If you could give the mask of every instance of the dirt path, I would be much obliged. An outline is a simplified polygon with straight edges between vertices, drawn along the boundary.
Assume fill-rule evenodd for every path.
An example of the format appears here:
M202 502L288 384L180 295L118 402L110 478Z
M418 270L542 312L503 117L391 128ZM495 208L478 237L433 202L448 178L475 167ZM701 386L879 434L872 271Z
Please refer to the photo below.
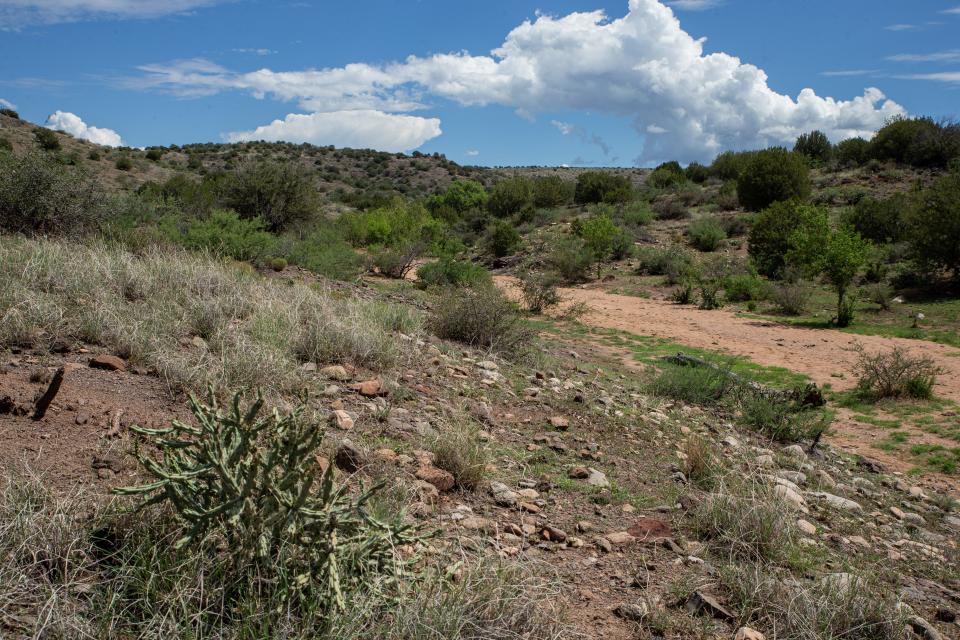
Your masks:
M858 359L853 347L860 342L868 352L884 351L898 345L913 355L931 357L943 370L935 389L935 395L960 402L960 350L949 346L919 340L850 334L833 330L805 328L741 317L732 312L721 310L707 311L663 301L609 293L593 288L564 288L559 291L566 304L585 303L590 309L581 319L584 324L627 331L639 335L660 337L693 347L714 350L746 357L761 365L783 367L805 375L818 384L829 384L840 391L855 386L854 366ZM886 454L872 445L888 435L889 431L852 420L850 412L840 411L832 432L832 439L835 445L882 461L894 469L907 470L913 466L901 456ZM911 430L911 443L923 442L955 447L957 442L917 430ZM515 278L498 276L496 282L502 289L515 292Z

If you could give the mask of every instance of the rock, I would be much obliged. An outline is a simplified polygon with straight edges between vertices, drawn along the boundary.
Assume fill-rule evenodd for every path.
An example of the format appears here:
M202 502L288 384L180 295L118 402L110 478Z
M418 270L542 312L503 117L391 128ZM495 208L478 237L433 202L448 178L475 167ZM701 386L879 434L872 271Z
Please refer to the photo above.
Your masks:
M802 495L792 488L784 484L777 484L774 488L774 494L776 495L786 502L800 509L805 509L806 502Z
M118 371L122 372L126 370L126 364L124 360L115 356L105 354L101 354L91 358L89 362L89 367L112 371Z
M84 412L80 412L76 414L74 421L78 425L83 425L90 421L90 415Z
M512 507L516 505L518 501L518 494L510 489L508 486L503 483L494 481L490 485L490 492L497 504L506 507Z
M613 544L607 538L602 537L595 539L595 544L597 548L606 553L611 553L613 550Z
M589 485L600 488L610 488L610 483L605 474L598 470L591 468L589 470L589 474L586 481Z
M805 459L807 455L802 446L795 444L783 448L782 453L789 456L799 459Z
M334 463L337 468L349 473L354 473L364 464L364 456L363 452L349 441L345 440L337 449L334 456Z
M688 599L686 605L686 609L689 615L706 614L716 618L729 621L736 617L727 610L711 595L699 590L693 593Z
M645 543L658 543L672 537L672 531L670 525L663 521L655 518L641 518L627 529L627 533L634 538Z
M349 385L350 389L366 397L375 397L388 394L383 389L381 381L377 379L373 379Z
M329 379L340 381L345 381L349 380L351 376L343 366L339 365L330 365L320 369L319 373Z
M817 532L817 528L815 525L804 519L798 519L796 524L799 530L803 533L809 536L814 536Z
M898 508L894 506L889 508L892 515L894 515L897 519L901 520L905 520L905 512Z
M791 482L795 485L804 485L807 481L807 476L802 472L796 471L782 470L776 473L779 478L787 480Z
M475 531L479 531L484 533L491 534L496 532L496 524L491 520L477 516L469 516L460 521L460 525L467 530Z
M548 540L561 543L566 541L568 536L565 531L550 525L548 525L542 529L542 536Z
M613 611L615 615L623 619L635 622L640 622L647 618L649 614L649 608L646 603L626 603L618 605Z
M627 531L622 531L620 532L614 532L606 534L603 538L604 539L614 546L621 546L632 543L637 539Z
M332 412L330 422L339 429L348 430L352 429L354 426L354 420L347 411L338 409Z
M559 431L566 431L569 427L569 422L568 418L561 416L553 416L549 418L550 424Z
M485 361L481 361L477 363L477 367L486 371L497 371L499 368L497 364L492 361L487 360Z
M206 341L200 336L194 336L191 340L191 344L195 347L201 349L207 349L208 345Z
M740 446L740 442L735 438L731 436L726 436L721 440L721 444L728 447L732 449L738 449Z
M741 627L736 633L733 640L766 640L764 635L758 631L748 627Z
M907 618L907 622L917 635L926 640L942 640L943 637L931 623L916 615L912 615Z
M585 467L575 467L570 469L568 473L568 477L572 479L587 479L590 475L590 471Z
M421 480L428 482L436 487L438 491L443 492L451 490L455 484L455 480L452 474L444 470L435 467L431 465L425 465L420 467L416 473L416 477Z
M821 469L816 473L819 484L825 487L830 488L834 488L837 484L830 474L825 471Z
M834 508L850 512L862 512L862 506L855 501L828 493L822 492L813 492L809 494L826 501L828 505Z
M773 456L765 454L766 455L761 455L756 458L756 462L757 466L764 468L771 468L775 466L775 462Z
M396 451L392 449L388 448L380 448L375 451L374 454L378 459L389 462L394 462L398 461L398 455Z
M420 500L428 504L436 501L439 497L439 491L434 485L428 482L419 479L415 481L414 488Z

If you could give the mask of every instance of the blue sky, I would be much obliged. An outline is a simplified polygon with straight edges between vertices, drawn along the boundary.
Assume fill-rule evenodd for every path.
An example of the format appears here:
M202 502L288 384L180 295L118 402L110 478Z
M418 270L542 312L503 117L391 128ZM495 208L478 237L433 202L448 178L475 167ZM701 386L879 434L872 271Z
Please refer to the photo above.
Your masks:
M0 0L0 100L15 105L25 119L54 126L99 141L135 146L264 138L409 151L441 152L457 162L493 165L551 164L646 165L665 159L708 161L718 150L786 143L804 130L823 128L833 139L869 134L893 114L960 117L960 0L901 2L864 1L676 0L669 8L657 0L584 1L578 0L308 2L251 0Z

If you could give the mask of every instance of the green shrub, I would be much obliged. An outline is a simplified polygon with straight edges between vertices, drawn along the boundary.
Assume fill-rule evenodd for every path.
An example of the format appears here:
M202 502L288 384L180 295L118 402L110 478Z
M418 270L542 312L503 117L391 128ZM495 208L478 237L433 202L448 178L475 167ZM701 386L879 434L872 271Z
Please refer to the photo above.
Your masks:
M740 424L778 442L790 443L813 440L825 431L830 424L822 411L802 407L793 402L753 392L744 395L740 403Z
M48 151L57 151L61 149L61 144L58 135L52 130L44 128L38 128L34 130L34 136L41 149Z
M702 279L699 284L700 299L698 307L704 310L712 310L722 308L724 301L720 294L722 288L721 279L709 278L707 279Z
M745 274L728 276L724 282L724 296L728 301L735 302L757 301L766 299L770 296L769 284L763 279L753 275Z
M444 425L430 445L430 450L434 455L434 465L438 468L446 471L453 475L456 489L472 491L478 488L486 475L489 456L475 429L465 424Z
M95 148L90 150L88 154L88 159L92 161L97 161L101 160L101 155L98 149Z
M727 236L724 230L716 218L704 218L696 219L688 228L687 233L692 245L700 251L709 252L715 251L721 247Z
M649 206L645 201L634 201L623 206L614 213L614 218L617 223L624 227L633 229L635 230L652 222L655 217Z
M737 180L737 192L740 204L749 211L759 211L774 203L793 199L804 200L809 196L811 188L807 163L803 155L776 147L756 152L743 169Z
M595 214L580 224L576 234L583 240L584 248L591 258L596 268L597 278L600 277L602 264L609 261L623 257L630 249L625 247L623 231L616 226L607 214ZM629 240L626 240L626 247L630 246Z
M154 147L147 150L145 155L146 159L155 162L159 162L163 157L165 150L162 148Z
M815 164L825 164L830 160L833 154L833 146L825 134L817 129L808 133L802 134L796 140L793 151L802 154Z
M497 217L504 218L512 216L531 204L533 200L533 182L527 178L519 176L503 180L494 185L487 202L487 207L491 214Z
M877 305L883 310L889 310L891 306L894 295L894 291L891 286L886 283L881 282L877 282L866 286L861 290L861 294L864 299Z
M695 183L700 184L704 183L711 175L709 168L704 165L697 162L693 162L688 165L684 171L684 173L687 179Z
M546 258L546 263L550 269L557 273L564 283L576 283L583 282L589 279L589 273L592 262L592 258L582 239L576 236L560 236L555 242L553 248Z
M955 279L960 278L960 217L957 213L960 209L960 172L953 172L938 179L929 187L918 194L916 205L908 208L905 218L906 237L910 244L910 253L916 263L929 270L943 269L952 273Z
M427 322L427 328L440 338L449 339L511 357L518 357L526 353L535 335L521 315L516 305L505 298L493 285L484 287L463 288L443 297L437 304Z
M13 148L12 144L8 138L4 137L0 137L0 152L12 152Z
M922 356L912 356L902 347L897 346L887 352L869 353L859 343L856 347L858 354L858 361L856 368L858 379L857 390L861 396L874 401L890 398L899 398L930 399L933 395L933 388L939 375L943 372L930 357Z
M362 267L363 260L332 226L322 225L314 228L292 240L286 254L290 261L313 272L334 280L350 280L358 275Z
M222 539L223 559L229 566L225 579L241 593L231 593L228 601L239 601L260 581L283 594L283 599L314 614L345 610L348 594L397 581L406 568L395 547L415 541L409 526L400 522L379 522L363 509L380 486L356 496L335 486L333 465L322 468L317 454L325 430L300 418L301 409L282 415L278 410L261 417L263 400L259 398L248 406L241 406L241 395L235 395L230 408L221 408L212 390L205 404L191 396L190 406L195 418L194 426L175 420L169 429L132 428L135 433L147 437L162 454L161 460L144 453L139 455L143 473L154 480L145 485L115 489L116 494L149 496L145 504L163 503L173 510L184 534L174 544L174 549L203 548L212 536Z
M585 171L578 176L574 193L574 201L579 205L603 202L612 204L628 202L633 199L633 186L627 178L603 171Z
M393 246L374 246L370 248L370 255L371 263L379 273L390 278L403 279L411 272L416 265L417 259L423 254L423 244L411 242L406 244L400 244Z
M854 279L863 267L868 257L868 246L858 233L847 227L843 227L829 234L826 244L821 248L822 252L818 259L818 269L837 292L838 300L836 323L839 327L846 327L853 322L855 301L853 296L846 296Z
M222 202L224 206L234 209L244 218L261 218L271 231L280 231L309 218L317 209L317 194L311 175L297 163L284 163L268 161L245 162L227 177L223 190Z
M930 118L907 118L902 116L891 119L870 141L869 152L871 158L882 161L888 160L920 167L946 167L954 159L960 156L960 126L953 124L942 124L935 122Z
M0 109L0 114L11 118L19 120L20 118L18 112L13 109L5 107Z
M520 247L522 243L522 239L514 224L504 220L495 220L488 228L483 239L482 244L485 251L491 255L499 258L514 254Z
M556 274L547 272L537 272L528 270L520 273L520 287L523 301L530 312L536 314L540 314L547 310L556 306L560 303L561 299L557 289L559 278Z
M803 204L796 201L776 202L762 211L755 217L749 236L748 252L758 272L768 277L782 277L789 263L802 268L811 265L814 257L808 254L814 250L825 246L829 232L828 214L825 209Z
M771 294L771 298L781 313L794 316L805 314L814 293L814 287L808 282L802 279L794 277L786 277L775 285Z
M719 154L714 160L710 168L711 174L715 177L725 182L730 181L737 181L740 175L746 167L749 162L757 152L740 152L726 151Z
M681 282L677 288L671 293L670 299L675 303L681 305L686 305L693 304L694 300L694 283L690 280Z
M687 178L682 168L675 161L662 164L653 170L648 176L646 180L646 184L659 189L666 189L676 187L686 182Z
M688 403L706 406L716 405L723 401L733 385L725 366L692 366L667 363L659 368L647 385L650 393Z
M851 226L865 238L877 243L898 242L904 238L906 231L905 221L909 216L909 211L913 204L911 195L903 193L897 193L884 200L876 200L870 197L865 197L860 200L851 208L844 211L842 215L843 222Z
M444 257L436 261L423 264L417 270L417 277L418 285L425 287L430 286L475 286L479 284L489 284L491 281L489 272L481 266L468 261L457 260L449 257Z
M752 217L740 215L723 215L717 217L719 224L729 238L739 237L747 234L752 224Z
M125 155L121 155L115 162L115 168L121 171L127 171L132 170L133 166L132 162L129 157Z
M552 208L561 206L570 203L573 199L574 185L564 180L558 176L549 176L535 179L533 183L533 205L539 208Z
M241 219L237 213L229 210L215 210L208 218L190 220L182 231L171 229L167 236L172 240L188 248L210 250L220 255L228 256L238 260L253 261L261 259L272 253L276 243L276 237L266 231L264 222L259 219Z
M657 219L664 220L678 220L690 217L690 212L688 207L678 200L673 198L655 201L652 207L656 215Z
M288 265L288 261L284 258L273 258L270 262L270 266L273 271L277 272L281 272L285 270Z
M837 161L843 167L860 166L866 163L869 158L869 153L870 143L866 140L860 137L854 137L842 141L837 144L834 149L834 154Z
M482 209L486 204L489 196L483 185L478 182L470 180L454 180L442 194L436 194L427 199L427 208L437 217L450 221L456 217L460 217L467 211L473 209Z
M62 166L47 154L28 153L17 157L9 154L0 154L0 229L16 233L64 234L75 235L97 231L105 218L107 200L99 185L78 169Z
M697 275L697 271L693 256L689 251L678 245L672 245L666 248L653 247L641 249L638 253L638 273L652 275L663 275L667 277L668 284L673 284Z

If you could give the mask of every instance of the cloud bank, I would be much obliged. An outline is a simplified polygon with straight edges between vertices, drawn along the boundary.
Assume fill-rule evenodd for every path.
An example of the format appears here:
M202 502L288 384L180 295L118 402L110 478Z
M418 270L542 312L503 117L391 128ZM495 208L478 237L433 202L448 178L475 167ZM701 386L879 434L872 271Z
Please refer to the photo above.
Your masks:
M153 18L186 12L220 3L225 0L1 0L0 5L0 29L19 29L30 25L72 22L102 18L115 19L136 19Z
M87 140L97 144L114 147L123 146L123 142L120 135L113 129L93 127L86 124L80 117L75 114L58 110L49 116L45 126L51 129L63 131L77 138Z
M541 15L514 28L491 54L477 56L464 52L409 57L402 61L383 65L356 63L337 68L276 71L267 68L245 73L230 71L203 59L141 67L143 75L131 82L137 87L164 89L185 96L207 95L228 90L243 90L256 97L293 102L314 115L360 110L381 115L412 112L427 108L430 97L445 99L465 107L495 104L510 107L526 117L572 109L630 119L638 134L638 164L674 158L684 161L709 161L718 151L790 143L801 133L820 128L833 140L872 135L886 119L906 112L876 88L866 88L862 95L846 100L818 96L812 88L803 89L795 98L773 91L763 70L727 53L704 54L703 42L685 32L670 7L657 0L630 0L626 16L610 20L602 11L579 12L559 17ZM297 128L287 118L282 128L275 122L265 127L272 131Z

